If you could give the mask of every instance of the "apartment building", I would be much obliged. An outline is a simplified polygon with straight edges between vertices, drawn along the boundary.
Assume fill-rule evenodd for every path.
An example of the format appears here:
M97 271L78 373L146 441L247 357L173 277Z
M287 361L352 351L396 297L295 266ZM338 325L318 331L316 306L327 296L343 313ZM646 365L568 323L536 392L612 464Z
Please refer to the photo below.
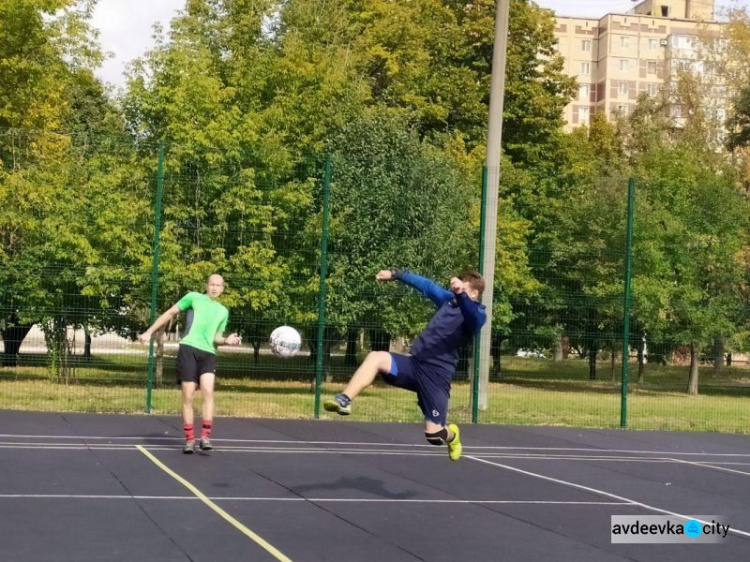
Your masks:
M565 72L577 79L579 86L578 96L565 108L566 130L587 124L594 112L604 112L609 120L619 113L626 114L632 110L640 93L656 96L668 85L675 69L685 65L698 72L707 71L708 65L697 56L698 38L707 34L718 36L722 25L714 20L714 0L645 0L638 4L627 14L608 14L598 19L560 16L556 17L555 35L558 41L558 49L565 59ZM719 86L710 111L719 119L723 120L725 95ZM679 114L679 105L672 110Z

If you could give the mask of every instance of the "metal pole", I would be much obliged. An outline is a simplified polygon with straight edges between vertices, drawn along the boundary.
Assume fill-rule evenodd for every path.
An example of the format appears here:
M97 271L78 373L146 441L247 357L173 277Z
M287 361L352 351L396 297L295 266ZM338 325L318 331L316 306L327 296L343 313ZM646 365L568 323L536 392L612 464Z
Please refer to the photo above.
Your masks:
M324 351L325 320L326 314L326 286L327 264L327 251L329 223L329 212L331 169L331 157L327 154L325 164L325 171L323 191L323 220L321 240L321 258L318 303L317 355L316 360L316 379L314 413L316 419L320 417L320 409Z
M490 351L496 246L498 194L500 175L500 167L506 60L509 11L510 0L497 0L496 7L495 35L493 53L486 162L487 178L486 209L487 219L483 228L484 248L482 270L485 281L485 291L481 302L486 306L487 321L480 334L480 344L478 409L486 409L488 404Z
M151 287L151 307L149 325L153 324L156 318L158 289L158 272L160 248L160 237L162 206L163 182L164 154L164 143L161 142L159 148L157 171L157 184L155 218ZM146 406L146 413L150 414L151 410L152 392L154 381L154 338L150 338L149 347Z
M623 355L621 389L621 417L620 426L623 428L627 427L627 405L629 353L628 349L630 337L630 301L631 279L632 257L632 246L634 214L634 179L630 178L628 188L627 225L626 245L625 268L624 291L623 332Z

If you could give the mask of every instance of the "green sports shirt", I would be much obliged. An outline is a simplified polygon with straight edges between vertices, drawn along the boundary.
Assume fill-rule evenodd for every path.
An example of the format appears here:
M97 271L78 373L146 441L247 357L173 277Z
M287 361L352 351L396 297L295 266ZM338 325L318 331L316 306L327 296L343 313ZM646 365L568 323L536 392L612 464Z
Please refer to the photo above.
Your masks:
M225 331L228 320L228 309L217 301L204 294L196 292L188 292L177 304L181 311L187 311L186 329L180 343L214 354L215 350L214 340L216 333Z

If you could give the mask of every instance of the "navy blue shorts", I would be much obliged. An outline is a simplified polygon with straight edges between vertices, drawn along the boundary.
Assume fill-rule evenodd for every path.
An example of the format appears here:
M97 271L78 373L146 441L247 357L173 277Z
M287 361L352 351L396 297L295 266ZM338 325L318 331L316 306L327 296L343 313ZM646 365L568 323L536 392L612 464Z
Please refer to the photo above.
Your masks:
M418 400L418 404L424 415L424 420L445 426L446 422L450 392L450 383L439 375L426 368L412 357L391 352L391 367L390 372L381 374L384 381L393 386L416 392Z

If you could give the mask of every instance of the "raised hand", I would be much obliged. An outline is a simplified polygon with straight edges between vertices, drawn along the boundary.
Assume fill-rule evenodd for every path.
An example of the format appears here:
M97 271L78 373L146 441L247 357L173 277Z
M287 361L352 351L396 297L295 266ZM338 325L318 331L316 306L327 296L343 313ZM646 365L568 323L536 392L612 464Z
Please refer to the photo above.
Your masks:
M450 281L450 288L453 293L457 295L465 291L464 282L457 277L453 277Z

